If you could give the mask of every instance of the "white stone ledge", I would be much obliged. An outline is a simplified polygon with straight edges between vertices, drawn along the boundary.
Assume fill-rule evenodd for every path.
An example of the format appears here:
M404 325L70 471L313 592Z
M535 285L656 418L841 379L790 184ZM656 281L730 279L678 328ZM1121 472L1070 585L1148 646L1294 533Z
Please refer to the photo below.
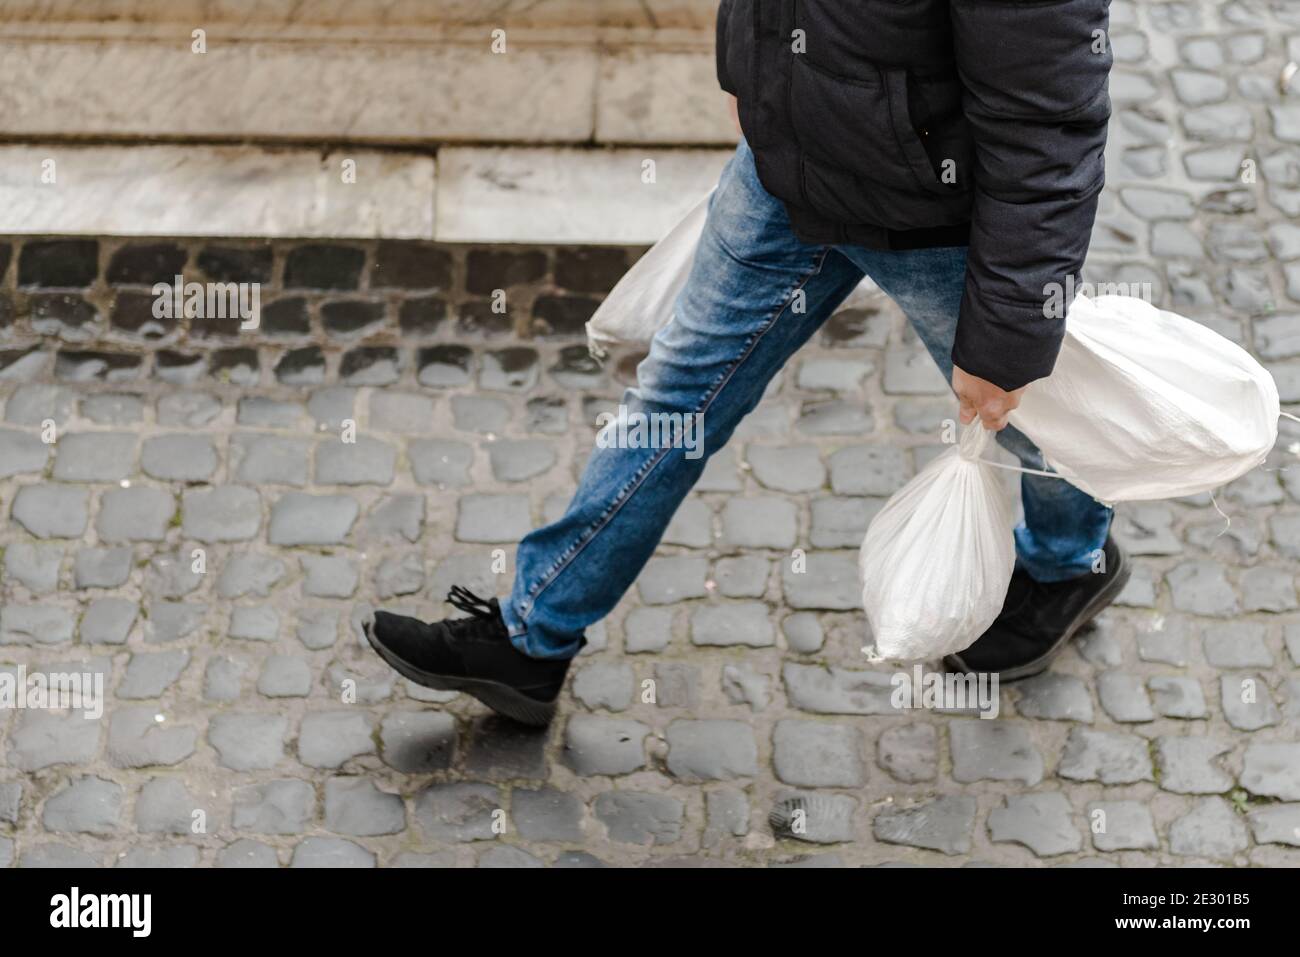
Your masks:
M350 30L440 28L483 26L532 29L581 27L611 29L707 29L713 25L719 0L472 0L300 0L290 3L279 0L102 0L6 0L0 10L0 24L29 25L50 31L70 25L89 24L107 26L126 24L136 29L157 25L216 26L229 31L252 32L260 29L319 28Z
M662 237L716 182L731 150L617 149L613 150L466 148L447 147L439 152L436 239L448 242L650 244ZM654 162L654 182L642 181L646 160Z
M0 40L0 108L6 136L29 138L77 136L127 138L347 141L394 144L451 140L492 141L583 142L592 139L597 52L583 49L516 50L501 55L458 45L358 45L251 42L211 46L206 54L191 53L186 39L167 45L157 43Z
M666 143L700 145L735 143L736 135L725 95L718 87L714 54L711 45L706 50L677 52L648 49L632 49L602 56L596 90L595 140L602 143L639 144Z
M26 235L187 236L415 239L473 243L649 244L657 240L713 185L732 150L648 148L616 149L445 147L435 157L429 153L338 150L325 155L306 149L268 149L251 146L79 146L57 143L0 146L0 233ZM347 159L356 162L356 182L344 183L342 173ZM647 161L654 161L654 182L643 181ZM55 182L43 181L51 160Z
M325 155L310 150L270 150L247 147L179 146L85 147L54 144L0 146L0 232L12 234L50 234L392 238L430 239L433 235L434 158L428 155L343 150ZM356 162L356 182L343 182L344 160ZM42 182L49 168L47 161L53 161L54 183Z

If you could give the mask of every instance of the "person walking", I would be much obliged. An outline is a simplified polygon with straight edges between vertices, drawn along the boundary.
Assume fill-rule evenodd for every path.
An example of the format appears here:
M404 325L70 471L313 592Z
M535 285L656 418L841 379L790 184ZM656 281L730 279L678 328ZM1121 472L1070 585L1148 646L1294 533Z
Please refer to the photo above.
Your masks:
M584 631L611 611L653 553L680 503L776 374L866 275L897 303L958 397L962 423L980 422L1029 469L1047 468L1038 449L1006 420L1027 387L1053 370L1065 319L1044 302L1078 276L1084 262L1104 177L1109 65L1108 0L860 0L722 0L717 19L717 76L732 101L742 136L713 193L698 251L670 321L656 334L622 403L632 413L701 417L703 446L692 454L671 442L636 449L598 441L565 514L518 543L512 591L503 601L454 587L447 601L467 617L429 623L379 610L363 619L363 633L383 659L405 677L426 687L467 692L507 717L536 726L550 722L570 663L585 643ZM1117 597L1130 574L1126 557L1109 535L1112 511L1060 478L1022 475L1023 522L1016 530L1017 565L1000 617L970 648L945 660L950 669L997 673L1005 681L1039 673L1078 630Z

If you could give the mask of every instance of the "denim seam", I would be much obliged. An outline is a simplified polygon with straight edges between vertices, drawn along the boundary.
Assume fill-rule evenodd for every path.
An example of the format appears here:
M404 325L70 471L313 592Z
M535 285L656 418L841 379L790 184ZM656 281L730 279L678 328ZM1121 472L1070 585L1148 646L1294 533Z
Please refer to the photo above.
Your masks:
M526 624L535 608L535 599L558 578L576 557L617 514L653 469L673 449L669 447L660 450L639 469L615 498L609 509L576 541L570 545L527 593L528 607L520 612L520 621ZM752 354L757 345L793 301L795 296L812 277L820 273L830 249L824 247L813 265L799 279L760 328L752 336L739 356L726 368L706 394L702 402L692 414L702 414L706 411L740 367Z

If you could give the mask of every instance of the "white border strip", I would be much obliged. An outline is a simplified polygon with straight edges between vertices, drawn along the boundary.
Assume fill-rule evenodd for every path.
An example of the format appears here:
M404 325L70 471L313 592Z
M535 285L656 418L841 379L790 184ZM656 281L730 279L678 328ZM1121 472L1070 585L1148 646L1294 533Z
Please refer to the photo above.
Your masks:
M446 147L437 153L339 150L322 155L312 150L233 146L82 146L40 143L0 146L0 233L17 235L184 236L359 239L386 238L471 243L653 244L714 186L731 150L675 148L586 149L531 147Z

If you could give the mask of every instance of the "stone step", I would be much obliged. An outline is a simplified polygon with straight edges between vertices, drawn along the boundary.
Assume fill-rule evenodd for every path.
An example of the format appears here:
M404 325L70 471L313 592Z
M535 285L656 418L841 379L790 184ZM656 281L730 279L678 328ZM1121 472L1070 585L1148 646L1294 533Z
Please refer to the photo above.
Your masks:
M0 233L117 236L301 237L422 239L447 242L651 244L665 234L715 183L732 150L650 147L610 149L541 147L445 147L436 151L321 150L191 144L88 146L52 142L0 146L0 204L7 210Z

